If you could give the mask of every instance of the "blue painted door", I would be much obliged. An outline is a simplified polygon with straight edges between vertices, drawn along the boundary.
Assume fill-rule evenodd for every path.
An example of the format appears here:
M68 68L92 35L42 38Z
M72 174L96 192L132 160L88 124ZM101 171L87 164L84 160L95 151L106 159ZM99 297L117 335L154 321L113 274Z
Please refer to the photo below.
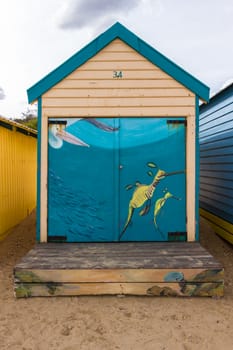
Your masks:
M80 242L129 241L163 241L185 239L186 223L186 207L185 120L181 118L114 118L82 119L73 118L57 119L49 119L48 152L48 240L55 241Z

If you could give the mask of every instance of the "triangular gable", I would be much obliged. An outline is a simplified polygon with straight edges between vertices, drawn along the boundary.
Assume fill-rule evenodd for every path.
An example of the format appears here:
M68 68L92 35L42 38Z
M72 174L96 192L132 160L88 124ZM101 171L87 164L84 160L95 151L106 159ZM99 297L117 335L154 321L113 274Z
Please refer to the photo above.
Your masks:
M94 56L115 39L119 38L148 60L154 64L195 94L204 101L209 101L209 88L166 57L153 48L118 22L111 27L70 58L57 68L50 73L45 77L27 90L29 103L30 103L37 99L47 91L75 70Z

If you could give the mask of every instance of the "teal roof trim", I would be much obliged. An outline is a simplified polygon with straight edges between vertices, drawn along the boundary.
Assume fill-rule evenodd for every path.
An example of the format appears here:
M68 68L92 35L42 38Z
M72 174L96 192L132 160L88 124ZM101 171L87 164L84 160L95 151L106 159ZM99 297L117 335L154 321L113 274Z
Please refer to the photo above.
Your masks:
M194 93L200 98L205 101L209 101L209 88L204 84L160 53L122 25L117 22L110 28L95 39L82 49L72 56L65 62L27 90L29 103L30 103L36 100L51 88L70 74L76 69L89 60L111 42L117 38L120 39L130 46L136 51L161 69Z

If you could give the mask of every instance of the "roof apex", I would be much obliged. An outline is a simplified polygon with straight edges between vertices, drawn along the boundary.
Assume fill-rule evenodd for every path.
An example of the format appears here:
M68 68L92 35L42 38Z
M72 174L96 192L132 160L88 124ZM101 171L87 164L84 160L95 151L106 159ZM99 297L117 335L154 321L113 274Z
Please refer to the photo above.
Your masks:
M150 61L187 88L194 93L200 98L205 101L209 101L209 89L207 86L177 65L165 56L145 42L128 29L118 22L117 22L96 38L58 67L27 90L28 98L29 103L30 103L37 99L47 91L70 74L76 69L94 56L106 46L114 40L118 38L127 44L140 54Z

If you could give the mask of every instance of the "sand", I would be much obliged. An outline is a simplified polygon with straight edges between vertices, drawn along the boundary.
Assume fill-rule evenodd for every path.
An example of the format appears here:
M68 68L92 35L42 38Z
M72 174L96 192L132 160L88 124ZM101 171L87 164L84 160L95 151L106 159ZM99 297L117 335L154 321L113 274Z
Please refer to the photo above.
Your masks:
M32 213L29 217L11 231L7 238L0 243L0 350L106 350L120 349L129 350L169 350L214 349L233 350L233 247L216 236L204 220L201 220L201 244L225 266L225 295L223 299L203 298L187 298L125 297L110 296L96 297L31 298L15 300L13 293L12 271L14 266L35 244L35 213Z

